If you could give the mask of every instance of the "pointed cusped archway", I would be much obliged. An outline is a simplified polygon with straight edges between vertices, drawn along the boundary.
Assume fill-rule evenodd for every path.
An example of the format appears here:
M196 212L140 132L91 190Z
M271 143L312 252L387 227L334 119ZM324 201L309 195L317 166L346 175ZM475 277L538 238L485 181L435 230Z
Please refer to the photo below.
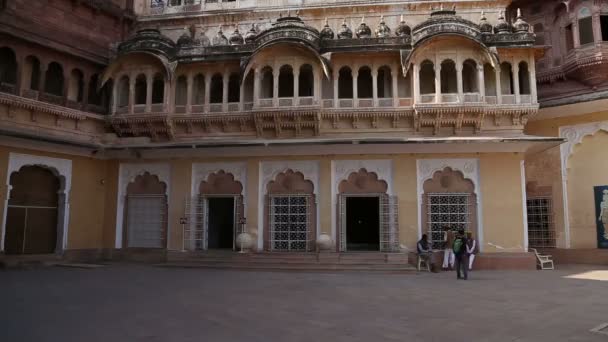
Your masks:
M207 180L201 180L198 191L198 199L196 208L193 208L197 218L195 228L190 237L188 237L190 249L236 249L235 240L242 228L240 223L244 215L243 192L243 185L240 181L236 180L234 175L221 169L208 175Z
M316 204L314 184L311 180L306 179L303 173L287 169L279 174L266 185L266 201L264 209L265 224L264 231L264 249L270 251L314 251L316 232Z

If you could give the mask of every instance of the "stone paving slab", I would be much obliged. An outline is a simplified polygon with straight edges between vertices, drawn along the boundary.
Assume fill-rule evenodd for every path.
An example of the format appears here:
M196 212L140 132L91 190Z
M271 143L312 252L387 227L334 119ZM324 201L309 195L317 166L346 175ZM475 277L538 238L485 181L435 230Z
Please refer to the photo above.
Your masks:
M95 269L57 268L0 271L0 341L61 341L66 342L123 341L170 342L193 341L447 341L537 342L548 341L608 341L608 336L589 331L608 321L608 270L604 267L570 267L554 271L474 271L469 281L456 280L455 273L425 274L260 272L196 269L172 269L138 265L117 264Z

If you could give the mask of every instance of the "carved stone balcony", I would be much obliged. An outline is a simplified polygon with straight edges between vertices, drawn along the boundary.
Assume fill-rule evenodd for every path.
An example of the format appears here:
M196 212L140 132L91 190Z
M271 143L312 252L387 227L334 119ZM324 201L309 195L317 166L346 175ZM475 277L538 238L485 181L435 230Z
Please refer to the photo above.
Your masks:
M608 80L608 42L597 42L595 43L587 44L571 50L567 55L561 68L567 77L577 80L590 86L598 86Z

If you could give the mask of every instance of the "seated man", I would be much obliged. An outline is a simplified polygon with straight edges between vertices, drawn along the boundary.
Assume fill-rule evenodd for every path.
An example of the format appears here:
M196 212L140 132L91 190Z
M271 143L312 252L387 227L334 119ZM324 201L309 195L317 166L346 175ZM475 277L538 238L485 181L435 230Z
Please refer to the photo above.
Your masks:
M423 234L421 239L418 241L417 246L417 252L419 257L432 269L431 264L432 266L432 251L431 247L428 242L427 234Z

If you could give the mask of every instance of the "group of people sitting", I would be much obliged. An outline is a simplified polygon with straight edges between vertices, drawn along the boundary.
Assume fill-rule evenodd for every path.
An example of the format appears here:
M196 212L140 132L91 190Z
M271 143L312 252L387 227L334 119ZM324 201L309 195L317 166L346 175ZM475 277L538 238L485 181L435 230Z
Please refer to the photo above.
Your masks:
M442 245L444 253L442 266L444 270L453 269L455 268L457 272L457 279L468 279L468 271L472 269L473 264L477 250L477 242L473 237L471 232L466 232L463 230L455 231L445 226L444 231ZM433 262L433 254L434 250L428 240L427 234L423 234L421 239L417 242L417 249L418 255L431 269L435 269Z

